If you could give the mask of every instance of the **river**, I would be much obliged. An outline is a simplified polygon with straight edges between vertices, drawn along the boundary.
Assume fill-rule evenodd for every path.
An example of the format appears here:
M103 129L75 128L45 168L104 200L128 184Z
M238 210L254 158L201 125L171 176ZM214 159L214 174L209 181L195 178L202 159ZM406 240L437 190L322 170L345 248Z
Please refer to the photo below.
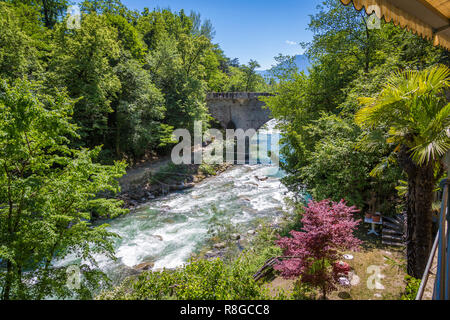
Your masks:
M274 170L274 165L237 165L217 176L208 178L190 189L170 194L147 203L135 211L127 215L108 221L109 226L108 230L121 236L114 243L117 261L101 256L96 257L99 267L111 277L116 278L124 270L145 262L154 262L154 269L167 268L174 268L188 261L192 254L196 253L203 248L210 234L208 232L218 223L226 223L233 226L239 234L245 235L250 229L255 229L262 219L266 219L272 222L282 217L287 190L279 180L283 175L282 170ZM57 265L77 264L81 262L68 257L63 261L59 261Z

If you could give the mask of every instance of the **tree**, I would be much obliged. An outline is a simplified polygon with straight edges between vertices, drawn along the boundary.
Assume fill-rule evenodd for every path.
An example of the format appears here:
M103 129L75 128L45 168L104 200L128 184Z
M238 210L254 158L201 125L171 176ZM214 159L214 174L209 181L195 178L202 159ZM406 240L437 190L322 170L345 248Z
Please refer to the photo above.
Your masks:
M290 231L291 237L285 237L278 240L277 243L284 251L284 255L291 258L279 262L274 269L280 271L282 276L289 279L294 279L300 277L299 281L320 289L325 300L327 294L335 290L338 282L339 274L341 270L337 262L343 250L358 250L361 241L353 236L353 231L360 222L353 219L353 214L359 211L354 207L348 207L343 200L339 203L326 200L318 202L310 201L306 209L301 221L303 225L302 231Z
M395 201L391 201L397 183L402 177L397 168L386 169L383 175L374 177L370 176L373 166L377 164L388 148L380 146L378 150L367 151L355 150L362 133L361 129L355 124L352 118L345 118L334 115L323 114L321 118L304 127L311 140L315 141L314 148L308 152L307 161L308 165L298 168L298 173L296 177L300 177L302 182L308 186L308 190L315 199L330 199L334 201L344 199L351 205L355 205L360 208L364 208L368 199L373 195L377 198L390 199L384 203L380 203L378 209L385 214L389 212L395 212Z
M252 89L253 91L256 86L257 79L257 75L255 70L260 67L259 63L258 62L254 60L250 60L248 64L241 67L245 75L245 91L247 92Z
M79 133L83 139L84 146L93 147L105 143L110 133L108 126L108 115L112 112L111 103L119 92L121 84L113 69L112 62L117 62L120 56L120 49L117 30L111 26L106 16L99 16L94 14L84 15L80 30L67 30L66 24L58 24L55 29L55 40L52 44L52 59L49 67L48 88L67 88L71 98L78 99L75 105L74 119L81 128Z
M20 4L24 4L29 6L33 6L37 8L41 11L41 15L42 21L46 28L52 28L57 23L58 19L62 17L65 13L69 5L69 1L65 0L11 0L6 2L11 2L17 5Z
M69 138L76 135L76 127L71 121L73 103L63 91L51 96L39 93L42 89L36 84L21 79L10 85L2 79L0 85L0 284L2 299L42 299L48 297L64 298L69 297L92 298L92 293L105 278L103 273L97 270L94 254L102 254L114 259L114 250L111 241L116 235L106 230L106 225L92 226L89 222L93 213L102 217L112 218L125 213L121 201L102 198L99 193L118 191L117 179L125 172L125 163L116 163L112 166L103 166L93 162L101 149L74 149L69 146ZM72 292L66 285L66 268L55 267L54 262L71 254L88 263L79 266L84 279L79 289Z
M133 16L132 12L125 7L120 0L85 0L80 4L81 8L81 11L88 14L90 13L103 14L110 14L127 18L127 19L132 20Z
M201 35L206 37L210 40L212 40L213 39L215 35L215 31L210 20L206 19L202 24L201 14L193 11L191 11L190 16L191 21L192 19L193 27L193 34L197 35Z
M396 214L401 204L395 191L398 181L404 178L402 170L392 162L393 157L388 157L395 148L381 139L368 150L355 149L366 134L354 123L354 113L361 108L356 99L361 96L376 96L384 84L387 76L394 70L405 68L423 68L445 60L448 54L419 37L391 24L382 22L381 29L370 30L370 37L365 33L364 16L349 7L342 6L338 0L330 0L320 7L318 14L312 16L310 26L315 35L313 41L307 45L307 54L312 63L309 75L297 74L285 57L278 57L279 61L285 60L282 68L275 68L275 76L281 80L275 86L276 95L262 98L270 109L272 114L278 120L278 127L282 132L282 168L287 174L283 181L291 191L300 193L306 189L318 199L329 198L336 201L343 198L350 204L355 204L364 211L373 192L379 201L377 208L386 215ZM380 158L388 169L379 173ZM370 46L370 55L365 55L367 46ZM368 72L365 63L367 57L369 62Z
M6 3L0 2L0 77L10 79L14 79L20 77L33 75L41 69L41 63L38 58L37 45L39 34L46 32L40 27L40 23L36 21L39 14L35 8L24 5L16 6Z
M201 60L194 59L188 52L181 53L177 46L177 42L169 38L160 41L158 49L150 52L147 58L147 66L153 82L158 89L165 93L166 116L164 120L165 124L170 125L176 128L186 128L193 131L194 120L206 120L207 111L205 102L206 86L206 82L202 78L202 66L199 65ZM183 41L190 41L185 37ZM193 48L188 45L185 46Z
M359 65L363 66L365 72L368 72L375 57L375 54L380 42L377 38L377 34L381 32L376 29L372 30L368 28L367 19L368 17L364 10L359 12L350 7L342 6L339 0L326 0L316 8L320 11L311 17L311 21L308 29L314 32L314 37L311 44L303 44L308 50L308 55L320 59L324 52L331 54L337 59L346 59L349 63L348 67L354 68Z
M105 14L109 23L117 30L118 35L118 39L120 43L121 56L130 56L135 59L143 62L146 54L145 44L141 38L136 28L123 17L123 16L111 14L107 13L109 14Z
M360 103L364 106L356 115L355 120L361 127L370 132L375 132L380 129L385 132L386 141L395 147L392 157L397 156L397 161L408 176L408 189L406 206L407 220L407 235L408 273L415 278L421 278L425 269L432 243L432 223L431 208L436 179L435 170L440 164L440 159L450 147L450 141L448 133L450 122L450 105L444 95L450 84L450 70L444 66L437 66L421 71L412 70L394 73L387 81L380 93L372 98L360 98ZM365 143L370 143L381 135L368 135Z
M140 64L135 60L131 59L120 62L114 69L121 83L121 89L116 100L111 104L114 111L111 115L111 122L110 127L115 127L115 133L114 146L117 156L132 155L134 161L138 160L146 151L155 149L160 145L164 139L163 135L160 133L164 131L164 126L161 122L164 116L165 109L163 97L162 93L152 83L150 74L145 70L141 68Z

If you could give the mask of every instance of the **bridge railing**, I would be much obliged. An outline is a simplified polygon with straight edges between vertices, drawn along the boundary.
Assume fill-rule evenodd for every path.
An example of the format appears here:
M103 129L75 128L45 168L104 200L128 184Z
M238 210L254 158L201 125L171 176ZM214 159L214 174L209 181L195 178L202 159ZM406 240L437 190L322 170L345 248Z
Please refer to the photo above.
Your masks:
M273 95L272 93L262 92L211 92L207 94L207 100L220 99L255 99L259 97L260 96L269 96Z

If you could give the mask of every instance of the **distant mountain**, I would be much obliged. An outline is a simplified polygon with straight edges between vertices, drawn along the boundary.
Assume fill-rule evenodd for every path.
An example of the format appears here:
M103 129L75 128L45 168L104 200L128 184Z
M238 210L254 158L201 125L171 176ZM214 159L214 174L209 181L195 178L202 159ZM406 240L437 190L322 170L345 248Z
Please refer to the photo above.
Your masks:
M310 61L309 60L306 55L296 55L294 60L296 65L297 65L299 72L303 71L306 73L304 74L308 74L308 69L311 65ZM271 69L267 70L263 70L257 71L257 73L263 76L263 77L270 74L270 71Z

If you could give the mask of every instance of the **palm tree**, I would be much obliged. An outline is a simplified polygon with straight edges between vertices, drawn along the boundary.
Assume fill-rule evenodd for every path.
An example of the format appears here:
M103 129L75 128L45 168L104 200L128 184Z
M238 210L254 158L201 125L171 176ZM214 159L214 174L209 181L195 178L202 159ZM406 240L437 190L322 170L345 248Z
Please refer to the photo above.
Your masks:
M386 142L395 146L394 153L398 163L408 176L408 188L406 200L407 232L406 238L407 242L408 273L417 278L421 278L425 269L432 244L432 216L431 212L433 196L436 181L435 169L439 168L442 157L450 147L450 105L445 96L450 84L450 69L445 66L440 65L421 71L410 71L398 72L389 77L381 92L374 98L360 98L360 103L364 106L356 115L355 119L358 125L370 132L374 132L381 129L385 131Z

